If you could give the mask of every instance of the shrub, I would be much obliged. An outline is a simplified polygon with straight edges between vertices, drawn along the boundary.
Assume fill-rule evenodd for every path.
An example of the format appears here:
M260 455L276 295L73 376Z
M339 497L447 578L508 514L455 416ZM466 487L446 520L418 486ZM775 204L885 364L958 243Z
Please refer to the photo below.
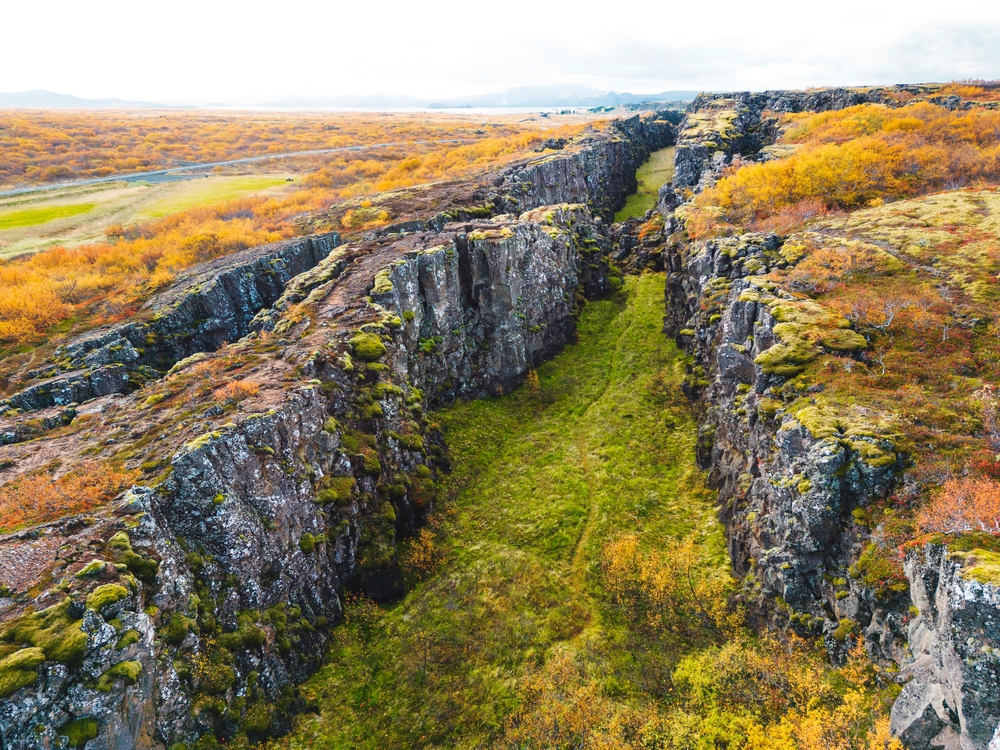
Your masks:
M936 495L922 508L918 516L919 527L926 532L957 533L979 531L1000 535L1000 483L988 477L951 479L947 480Z

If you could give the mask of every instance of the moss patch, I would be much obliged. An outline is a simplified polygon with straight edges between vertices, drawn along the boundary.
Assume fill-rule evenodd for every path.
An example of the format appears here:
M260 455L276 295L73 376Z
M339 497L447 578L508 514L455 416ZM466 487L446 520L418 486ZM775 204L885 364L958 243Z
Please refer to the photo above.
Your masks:
M99 612L105 607L114 604L128 596L128 590L122 586L115 584L105 584L96 588L87 596L86 603L87 608L94 611Z
M80 628L81 620L72 618L69 614L70 599L40 612L30 611L13 623L0 633L0 642L19 644L40 649L45 655L46 659L74 665L83 659L87 643L87 636Z
M23 688L34 683L37 678L36 668L44 662L46 658L44 653L41 649L34 647L19 650L0 661L0 699L6 698Z
M366 332L360 332L349 340L351 346L353 356L363 361L370 362L375 361L384 356L387 350L380 337L374 334Z

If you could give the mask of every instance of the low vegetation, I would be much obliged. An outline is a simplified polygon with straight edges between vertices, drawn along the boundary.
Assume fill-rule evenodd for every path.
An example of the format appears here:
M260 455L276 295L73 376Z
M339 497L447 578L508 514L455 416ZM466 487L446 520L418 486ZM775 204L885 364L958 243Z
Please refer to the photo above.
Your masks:
M87 512L103 505L129 486L139 476L139 472L123 470L108 463L91 462L76 470L55 476L54 466L26 475L0 486L0 534L25 525L49 521L71 514Z
M899 748L887 735L887 702L895 691L856 648L846 666L835 671L805 643L784 644L752 635L728 600L734 589L712 495L694 464L695 422L680 391L684 359L660 332L664 276L630 277L619 299L586 305L579 326L579 341L536 372L521 389L506 397L458 404L437 415L449 443L454 469L427 529L409 543L405 557L412 590L400 604L383 608L361 598L348 605L345 624L334 631L329 662L304 688L319 714L301 718L293 735L275 742L273 747L432 748L436 747L587 748Z
M689 225L692 236L707 236L746 228L782 230L830 210L849 210L939 190L993 183L1000 179L1000 111L979 109L953 111L928 103L894 109L870 103L832 112L788 116L781 143L795 148L789 157L768 161L733 165L728 174L696 198Z
M0 115L0 186L80 179L154 170L192 163L216 162L256 156L311 150L342 148L377 143L458 139L479 140L482 136L502 138L527 132L532 128L512 122L486 125L473 119L450 116L389 114L377 117L342 113L223 114L199 112L47 111L5 110ZM307 171L323 165L325 158L317 154L301 159Z
M658 198L659 188L670 181L673 177L674 165L674 147L668 147L652 153L648 161L637 170L636 177L639 186L635 193L627 197L625 206L615 214L615 221L620 222L630 218L643 217L647 210L655 208Z
M58 247L26 257L0 261L0 354L23 350L44 341L59 323L71 322L79 328L122 319L133 313L144 299L171 282L179 271L202 262L249 247L288 238L297 232L295 218L346 199L446 179L461 177L526 154L554 132L569 136L580 131L581 124L545 131L532 129L498 137L490 134L467 144L443 144L345 153L331 160L289 192L276 196L260 195L182 210L136 226L109 225L104 242L70 248ZM363 200L345 216L339 229L355 231L385 224L393 217ZM399 136L392 126L371 130L386 139Z

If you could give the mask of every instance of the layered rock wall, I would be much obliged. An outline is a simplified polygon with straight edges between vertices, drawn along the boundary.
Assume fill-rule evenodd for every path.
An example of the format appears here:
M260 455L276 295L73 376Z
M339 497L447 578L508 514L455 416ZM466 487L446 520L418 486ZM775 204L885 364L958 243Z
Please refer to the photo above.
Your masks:
M433 403L505 392L572 338L578 304L609 290L606 238L588 206L563 204L421 231L423 224L333 250L336 239L321 237L258 251L229 278L210 270L151 305L159 314L70 343L61 354L71 367L156 369L142 390L120 389L81 406L90 421L36 441L44 452L48 439L67 460L61 471L86 470L102 457L123 456L127 467L158 475L128 492L107 509L0 537L0 741L5 750L83 742L91 750L122 747L163 748L179 742L206 748L235 737L259 740L283 731L301 705L293 686L317 669L348 589L382 600L399 595L403 583L397 544L416 532L435 501L435 478L449 467L442 441L424 413ZM600 213L618 206L639 162L671 132L637 119L620 131L567 150L524 174L574 177L574 186L558 194L589 199ZM496 192L497 204L539 206L554 195L542 177L528 185L512 177L518 197ZM6 466L32 466L37 449L23 443L1 447ZM127 363L87 360L132 351ZM170 345L147 344L151 332ZM16 407L7 418L23 423Z

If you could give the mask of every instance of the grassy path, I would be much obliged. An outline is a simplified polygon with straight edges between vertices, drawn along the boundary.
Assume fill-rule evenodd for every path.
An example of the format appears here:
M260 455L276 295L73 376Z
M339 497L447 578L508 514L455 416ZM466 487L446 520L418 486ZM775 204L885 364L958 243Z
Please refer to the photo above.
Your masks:
M678 391L683 366L672 342L661 334L663 275L630 278L621 299L588 304L579 322L579 342L539 369L540 392L522 388L507 397L459 404L436 414L450 446L454 470L442 489L435 549L411 549L411 560L440 556L433 573L413 588L404 601L388 609L362 603L349 606L345 624L335 632L329 662L304 689L318 702L319 714L301 719L294 734L280 743L285 748L422 748L511 746L511 717L546 698L546 679L572 662L578 689L601 698L601 706L648 707L666 699L670 670L681 653L635 634L614 612L603 584L601 565L606 544L626 534L636 534L645 548L659 548L673 539L695 535L702 564L721 571L727 568L721 529L692 457L695 426Z
M627 197L625 206L615 214L614 220L620 222L630 218L643 216L647 210L656 206L660 186L672 180L674 168L674 147L668 147L652 153L648 161L639 168L636 174L638 185L637 192Z

